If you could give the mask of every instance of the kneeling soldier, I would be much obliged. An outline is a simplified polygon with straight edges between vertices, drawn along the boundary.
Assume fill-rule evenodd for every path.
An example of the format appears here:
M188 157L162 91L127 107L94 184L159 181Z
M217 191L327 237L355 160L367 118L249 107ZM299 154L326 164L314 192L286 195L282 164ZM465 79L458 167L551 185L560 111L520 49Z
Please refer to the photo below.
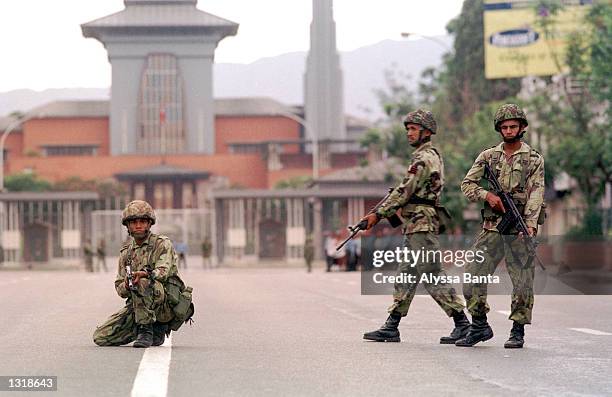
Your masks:
M190 320L194 313L191 293L193 288L185 286L179 276L177 266L177 255L170 240L165 236L153 234L150 229L157 219L152 207L145 201L135 200L128 204L122 214L122 224L126 226L130 236L121 248L115 285L115 289L120 297L127 299L126 306L114 314L103 324L96 329L93 335L94 343L100 346L120 346L134 341L133 346L139 348L163 345L166 336L173 330L177 330L185 322Z

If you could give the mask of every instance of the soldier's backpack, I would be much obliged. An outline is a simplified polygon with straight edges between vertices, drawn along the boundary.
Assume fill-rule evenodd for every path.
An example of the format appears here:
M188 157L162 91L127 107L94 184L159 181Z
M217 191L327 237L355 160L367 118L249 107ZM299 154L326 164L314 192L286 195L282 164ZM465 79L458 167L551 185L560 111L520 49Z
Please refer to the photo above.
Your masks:
M164 288L166 296L166 300L173 312L174 316L172 320L168 324L171 330L176 331L185 323L194 321L192 319L195 311L192 294L193 288L185 285L185 284L177 274L169 277L164 284ZM154 245L157 246L163 239L158 236ZM149 266L151 269L151 256L153 249L151 246L151 251L149 257Z

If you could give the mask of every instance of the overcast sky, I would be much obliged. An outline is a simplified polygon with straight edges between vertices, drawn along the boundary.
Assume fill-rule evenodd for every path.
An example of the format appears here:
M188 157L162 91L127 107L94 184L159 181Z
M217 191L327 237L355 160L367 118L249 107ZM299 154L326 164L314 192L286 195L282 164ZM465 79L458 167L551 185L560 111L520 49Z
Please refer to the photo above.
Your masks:
M103 45L95 39L84 39L79 25L124 9L123 0L0 0L0 92L24 88L39 90L50 88L79 87L108 87L110 83L110 68ZM197 8L241 24L237 36L224 39L217 49L215 62L249 63L261 58L296 51L306 51L309 47L309 27L312 15L312 0L200 0ZM460 12L463 0L334 0L334 7L338 48L342 51L351 50L387 39L399 40L402 30L432 36L445 34L445 24Z

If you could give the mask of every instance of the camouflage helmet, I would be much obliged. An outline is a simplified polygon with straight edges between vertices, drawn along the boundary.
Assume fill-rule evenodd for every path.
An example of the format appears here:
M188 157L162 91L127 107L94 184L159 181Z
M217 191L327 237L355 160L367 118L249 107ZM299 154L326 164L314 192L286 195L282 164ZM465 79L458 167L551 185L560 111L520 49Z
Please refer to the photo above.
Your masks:
M122 224L126 226L130 220L139 219L146 219L150 220L152 225L156 223L156 216L154 211L150 204L145 201L139 200L134 200L129 203L125 208L122 213Z
M523 127L529 126L524 112L518 105L514 104L503 104L496 112L494 118L494 125L496 131L500 132L499 124L504 121L509 120L516 119L520 120Z
M433 134L435 134L437 130L437 124L432 113L430 111L421 109L416 110L411 112L406 115L403 122L405 127L406 127L408 123L412 123L420 125L431 132Z

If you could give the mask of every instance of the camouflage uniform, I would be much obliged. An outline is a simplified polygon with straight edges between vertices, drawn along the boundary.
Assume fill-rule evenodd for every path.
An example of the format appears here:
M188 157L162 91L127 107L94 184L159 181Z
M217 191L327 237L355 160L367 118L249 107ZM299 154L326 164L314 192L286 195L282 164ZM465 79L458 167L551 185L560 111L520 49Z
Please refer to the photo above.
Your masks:
M304 248L304 257L307 267L307 271L311 273L312 267L312 263L314 259L314 255L315 253L312 235L308 235L305 241Z
M116 293L122 298L127 298L126 306L113 315L94 332L93 339L96 344L102 346L113 346L126 344L132 342L136 337L135 325L140 324L151 324L155 322L166 323L172 320L173 312L166 299L164 286L170 277L178 276L177 262L178 258L171 241L165 236L150 233L143 243L138 246L131 237L121 248L115 285ZM128 257L132 258L132 272L144 270L149 266L152 272L153 285L148 278L141 278L137 285L137 291L132 292L125 288L126 271L125 267Z
M93 259L94 253L93 248L90 242L88 241L87 240L83 246L83 251L85 262L85 270L89 272L93 272L94 271L93 264Z
M430 141L422 144L414 151L411 163L403 180L393 191L376 212L381 217L391 217L399 208L404 221L403 232L405 236L404 243L407 248L414 250L440 250L437 234L440 228L440 220L433 205L415 204L411 203L415 198L427 200L438 204L444 182L444 164L439 152ZM450 316L457 312L463 312L464 304L450 285L444 283L432 284L426 283L425 288L445 312ZM388 308L389 313L397 313L405 317L417 289L417 283L396 283L394 287L394 303ZM446 275L439 261L430 262L419 261L416 265L402 262L399 266L398 273L415 274L418 280L423 273L439 276ZM409 122L421 125L435 133L436 125L430 112L418 110L407 115L405 125Z
M511 193L518 209L522 210L527 227L537 228L539 215L544 202L544 161L542 156L525 143L522 143L520 149L508 157L503 152L503 142L496 146L485 150L479 155L461 184L461 190L471 202L484 201L486 206L483 212L483 229L477 237L472 250L483 251L485 260L481 263L475 261L466 265L465 272L476 276L493 274L498 264L505 258L506 266L513 284L512 301L510 319L520 324L530 324L534 299L533 290L534 264L524 269L527 260L525 245L517 238L516 231L511 235L502 236L496 228L502 217L493 211L485 201L488 191L478 185L484 174L484 165L487 161L496 175L504 191ZM474 316L483 316L490 310L487 301L487 284L464 284L464 294L469 312ZM519 119L527 123L521 110L515 105L503 105L495 116L495 124L497 131L500 120Z

